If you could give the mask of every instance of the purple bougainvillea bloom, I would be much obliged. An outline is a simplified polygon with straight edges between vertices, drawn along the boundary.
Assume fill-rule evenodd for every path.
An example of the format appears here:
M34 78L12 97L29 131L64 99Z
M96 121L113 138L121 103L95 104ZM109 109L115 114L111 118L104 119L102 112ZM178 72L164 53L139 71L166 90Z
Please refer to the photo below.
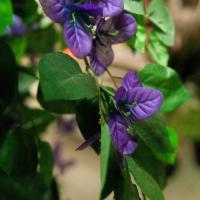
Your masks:
M23 36L28 30L27 26L25 25L20 17L16 15L14 15L13 18L13 24L10 26L8 26L6 31L7 35L14 36Z
M134 33L135 35L137 25L136 21L132 15L128 14L121 14L119 15L111 18L107 20L103 19L101 19L97 25L97 31L95 40L93 42L93 47L92 51L90 55L90 61L91 67L94 72L96 75L100 75L106 70L108 66L112 64L114 57L114 56L111 45L124 42L130 38Z
M149 88L143 87L141 83L136 74L132 72L128 72L123 79L121 87L117 90L115 97L116 102L120 109L122 109L124 113L129 113L132 119L137 120L144 120L149 118L160 110L161 105L163 100L163 96L161 92L157 90Z
M103 16L105 17L109 17L118 15L122 12L124 7L124 3L123 0L87 0L88 3L91 3L96 5L102 8L103 10Z
M125 120L117 113L112 113L109 117L109 125L112 141L116 149L120 154L127 155L132 154L138 146L134 139L134 137L128 133L127 128L128 127Z
M103 16L103 12L101 8L95 5L91 4L77 4L72 0L39 0L47 16L55 22L61 23L64 27L64 37L65 41L70 49L75 56L79 58L83 58L90 54L92 47L92 42L93 38L92 33L92 28L95 24L96 21L99 16L101 17Z

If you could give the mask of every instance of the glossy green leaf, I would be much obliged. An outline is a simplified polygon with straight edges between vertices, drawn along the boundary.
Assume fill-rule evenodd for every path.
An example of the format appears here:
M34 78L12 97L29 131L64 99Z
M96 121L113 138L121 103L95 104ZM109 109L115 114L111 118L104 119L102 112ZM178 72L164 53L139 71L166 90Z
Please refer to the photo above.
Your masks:
M174 44L174 41L175 29L172 17L166 5L165 4L164 0L153 0L147 9L147 16L150 21L157 27L156 32L156 33L158 37L165 45L170 46Z
M48 185L48 188L51 184L53 176L53 172L54 162L53 154L50 145L46 142L40 142L38 149L39 155L39 172L43 178L44 181L47 187Z
M159 186L156 182L151 175L149 175L146 171L139 167L139 165L135 162L133 158L129 157L126 158L129 170L133 176L135 181L140 188L143 193L150 199L148 200L164 200L164 197L162 192Z
M111 149L111 140L109 128L107 124L105 123L101 125L101 148L100 155L101 177L101 187L102 189L105 187L107 176L108 178L108 167L110 160L109 161Z
M132 132L135 134L144 141L145 144L151 149L154 154L158 153L162 153L163 155L175 152L172 150L174 150L172 146L168 137L167 132L166 125L162 118L158 116L156 116L152 118L145 121L137 121L133 122L132 127Z
M151 34L150 32L149 39L147 47L148 52L150 56L155 62L164 66L167 66L169 60L169 56L167 48L166 48L162 42L161 43L155 32L152 32Z
M178 136L176 132L173 128L168 126L167 129L167 134L171 144L174 150L173 153L164 154L160 153L156 152L158 153L156 153L158 158L161 160L170 164L174 164L176 161L176 159L177 155L176 155L179 142L178 140Z
M163 112L167 112L171 111L175 109L185 102L190 99L190 96L188 92L184 86L175 70L169 67L165 67L158 64L149 64L145 66L145 68L139 71L139 76L145 86L152 87L161 91L164 96L164 101L162 106L161 109Z
M52 101L44 100L43 94L42 93L40 85L38 89L37 99L42 107L47 111L51 113L62 114L71 114L75 113L77 103L79 102L75 101L59 100Z
M124 8L125 10L133 14L142 15L146 14L145 13L144 6L144 0L124 0L124 5L125 3Z
M45 101L73 100L90 99L96 97L97 91L96 83L94 78L81 72L81 70L77 62L70 57L66 55L59 53L51 53L45 55L41 60L39 64L40 82L42 93Z
M137 187L131 182L131 178L127 167L123 168L125 169L122 169L121 175L117 183L116 187L114 191L114 199L117 200L140 200L139 193Z
M12 24L13 21L12 16L13 12L12 9L12 5L11 0L1 0L0 3L0 35L4 34L6 30L6 28L7 26Z
M162 161L163 160L157 158L149 147L140 139L138 139L137 142L138 143L138 147L132 156L139 166L146 171L155 179L159 186L163 189L166 185L166 168L167 164ZM166 153L165 155L167 155Z
M138 23L136 35L133 36L129 39L128 44L131 48L131 49L141 52L143 52L144 54L145 50L145 45L146 35L146 31L144 27L145 26L143 26L139 24Z

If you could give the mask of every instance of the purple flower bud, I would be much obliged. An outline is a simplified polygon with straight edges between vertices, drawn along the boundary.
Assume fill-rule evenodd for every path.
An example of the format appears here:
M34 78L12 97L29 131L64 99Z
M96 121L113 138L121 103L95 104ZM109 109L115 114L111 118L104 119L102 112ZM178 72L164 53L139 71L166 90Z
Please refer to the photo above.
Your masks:
M123 42L127 41L130 37L136 33L137 27L137 23L135 19L132 15L123 13L117 16L111 18L106 21L105 22L102 26L101 28L101 32L106 33L108 33L107 36L108 37L111 44L123 43Z
M134 139L134 137L128 133L127 128L128 130L128 127L124 119L117 113L112 113L109 117L109 125L112 141L115 147L118 152L124 155L128 155L133 153L137 147L138 146Z
M114 54L112 48L110 47L112 46L105 43L104 45L102 42L95 41L93 42L93 46L92 53L90 55L90 62L92 69L95 73L98 76L102 74L107 68L108 66L112 64L114 58Z
M90 55L90 61L91 67L94 72L96 75L100 75L106 70L108 66L112 64L114 57L114 55L111 46L113 44L124 42L130 38L134 33L135 35L137 25L135 20L132 15L126 14L121 14L119 15L106 20L103 19L98 22L97 27L97 33L96 38L93 43L93 47L92 51Z

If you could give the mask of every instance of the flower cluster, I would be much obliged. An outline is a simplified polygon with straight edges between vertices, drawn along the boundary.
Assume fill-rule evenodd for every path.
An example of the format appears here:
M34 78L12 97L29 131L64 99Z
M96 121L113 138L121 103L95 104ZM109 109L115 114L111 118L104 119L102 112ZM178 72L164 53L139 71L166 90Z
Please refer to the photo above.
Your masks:
M39 0L42 6L44 11L49 18L55 22L62 24L64 27L64 38L68 46L77 58L81 58L90 57L90 64L92 69L96 75L101 75L112 62L114 58L114 55L111 46L114 44L124 42L132 36L136 31L137 24L133 16L128 14L122 13L124 5L123 4L123 0L56 0Z
M130 128L134 126L134 121L139 120L145 120L151 117L159 111L163 101L163 96L161 92L157 90L149 88L143 86L136 74L136 73L132 72L128 72L124 77L121 85L118 89L115 94L114 102L115 102L114 110L109 114L108 119L108 123L110 131L112 142L115 148L118 153L120 159L124 155L128 155L134 152L138 145L135 139L134 134ZM93 143L101 138L100 131L77 148L77 150L81 150L93 144ZM131 133L128 133L130 129Z
M160 91L145 87L142 86L142 84L135 73L129 71L125 76L122 81L121 87L117 91L115 95L116 109L109 116L109 125L112 141L116 149L120 154L125 155L132 154L137 147L137 144L135 140L133 135L129 134L129 127L134 126L134 120L143 120L147 119L151 117L160 110L160 107L162 103L163 99L162 93Z

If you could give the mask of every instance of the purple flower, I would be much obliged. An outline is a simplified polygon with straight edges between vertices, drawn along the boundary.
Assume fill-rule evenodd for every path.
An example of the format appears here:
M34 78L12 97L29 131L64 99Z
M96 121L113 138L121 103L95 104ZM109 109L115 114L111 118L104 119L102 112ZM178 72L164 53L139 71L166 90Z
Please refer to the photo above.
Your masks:
M64 25L64 37L65 41L75 56L82 58L86 57L91 52L92 48L92 29L96 21L99 16L103 17L103 12L101 8L95 5L89 4L77 4L72 0L39 0L47 16L55 22L60 23Z
M108 17L115 16L119 14L123 11L124 5L123 0L87 0L88 3L91 3L96 5L102 8L103 10L103 15L104 17Z
M109 126L111 134L112 141L116 148L118 152L124 155L128 155L133 153L137 147L137 143L135 141L133 136L129 134L127 129L127 125L126 121L122 118L120 114L116 113L112 113L109 117Z
M160 110L161 105L163 100L163 96L161 92L157 90L149 88L143 87L142 84L137 76L135 72L128 72L124 77L122 81L121 87L116 91L115 98L116 105L114 107L114 111L111 112L108 117L108 123L110 131L112 142L115 147L118 154L119 158L123 160L123 155L128 155L134 152L138 145L136 142L135 137L129 133L129 127L134 125L134 120L144 120L149 118ZM78 151L84 149L92 144L96 141L100 139L100 133L96 133L90 138L77 148Z
M13 24L10 26L8 26L6 31L8 35L13 36L22 36L26 33L28 29L26 25L22 22L22 20L19 16L15 15L13 15Z
M114 57L113 51L111 45L124 42L130 38L136 31L137 24L133 16L129 14L121 14L119 15L111 18L107 20L103 19L100 20L97 26L96 37L94 41L93 42L93 47L92 52L90 55L90 61L91 67L94 72L96 75L100 75L106 70L108 66L112 64Z
M141 83L136 74L132 72L128 72L123 79L121 87L117 91L115 95L115 99L117 108L118 109L109 115L109 126L113 144L114 144L118 152L124 155L132 154L137 147L136 143L133 136L128 133L128 129L130 125L134 125L134 120L143 120L147 119L159 111L162 103L163 97L161 93L157 90L152 89L143 87Z
M144 120L149 118L160 110L161 105L163 100L163 96L161 92L157 90L149 88L143 87L141 83L136 74L132 72L128 72L122 81L122 86L118 89L116 93L115 98L117 105L122 112L126 115L130 115L130 117L134 120Z

